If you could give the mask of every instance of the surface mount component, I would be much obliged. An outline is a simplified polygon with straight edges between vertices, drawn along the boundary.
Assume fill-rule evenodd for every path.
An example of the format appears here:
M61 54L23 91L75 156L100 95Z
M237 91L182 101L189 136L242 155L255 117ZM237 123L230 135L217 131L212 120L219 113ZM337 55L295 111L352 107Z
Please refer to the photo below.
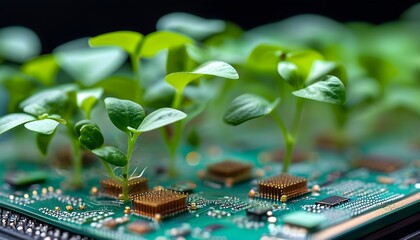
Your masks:
M247 218L250 220L255 221L261 221L267 218L267 212L271 210L273 210L269 207L251 207L253 208L248 208L246 211Z
M366 168L373 171L390 173L395 171L399 169L403 166L403 162L397 159L389 157L379 156L366 156L356 161L356 166Z
M181 193L165 189L150 191L140 194L135 198L133 202L134 212L140 215L157 219L157 220L171 216L182 212L187 210L187 196Z
M322 200L316 202L316 204L318 204L322 206L326 206L333 207L343 203L349 201L349 198L338 196L332 196L327 198L326 198Z
M252 178L252 166L251 164L238 161L230 160L226 160L224 161L212 164L207 167L207 171L206 178L212 181L224 183L227 186L232 186L235 184Z
M117 182L111 178L107 178L100 181L101 189L101 194L106 196L115 198L119 198L122 193L122 184ZM144 192L148 190L148 179L143 177L139 178L137 178L129 180L128 187L129 185L129 195L131 196Z
M10 172L4 177L4 181L12 186L17 188L26 187L36 183L41 183L48 179L48 173L43 171L31 171L25 172L20 171L16 172Z
M276 176L271 177L261 181L258 183L259 187L259 196L263 198L268 198L277 200L281 199L284 194L287 198L291 198L308 192L307 185L307 179L302 177L285 174Z

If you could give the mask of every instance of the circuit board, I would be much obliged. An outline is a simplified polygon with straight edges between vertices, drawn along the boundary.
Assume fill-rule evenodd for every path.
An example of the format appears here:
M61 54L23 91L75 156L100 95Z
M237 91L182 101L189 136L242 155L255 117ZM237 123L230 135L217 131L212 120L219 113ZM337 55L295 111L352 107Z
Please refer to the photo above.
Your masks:
M28 239L236 239L240 236L245 239L330 239L357 238L403 219L420 211L420 174L419 149L410 147L411 138L405 141L386 140L379 138L365 143L357 153L317 149L316 153L304 153L302 158L296 158L288 176L280 179L281 164L276 158L276 149L251 149L239 151L218 146L208 146L195 149L184 147L179 177L173 178L166 177L158 171L146 170L144 177L148 178L149 189L160 194L164 191L177 201L164 206L161 194L156 199L155 205L140 200L124 203L102 192L100 182L105 176L100 167L95 166L85 169L84 175L86 179L84 189L72 190L64 185L66 177L59 171L53 171L34 161L4 160L0 166L0 173L3 182L0 187L0 204L1 232L13 238ZM35 183L29 185L22 176L16 176L16 169L30 176ZM156 205L169 211L165 214L155 210ZM357 162L355 156L368 156ZM20 181L16 187L12 184L16 179ZM236 172L223 170L238 168ZM149 195L139 194L146 199Z

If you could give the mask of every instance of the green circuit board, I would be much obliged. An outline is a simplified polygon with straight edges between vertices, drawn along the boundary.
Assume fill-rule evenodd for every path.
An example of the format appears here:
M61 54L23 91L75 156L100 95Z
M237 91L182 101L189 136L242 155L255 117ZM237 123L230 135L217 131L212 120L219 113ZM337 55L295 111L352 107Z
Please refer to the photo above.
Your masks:
M23 162L13 159L1 165L0 174L6 182L11 182L10 177L19 166L19 171L26 173L32 178L46 179L43 183L29 184L18 188L6 183L1 183L0 196L0 204L3 229L13 230L21 237L44 239L49 236L56 239L68 239L71 234L77 234L83 237L97 239L234 239L240 235L247 239L329 239L354 238L376 230L419 211L420 189L420 169L418 149L411 148L410 139L397 142L381 138L368 142L356 153L345 153L319 149L302 160L293 164L290 173L307 179L307 191L286 201L265 198L258 195L258 182L279 174L281 165L271 155L274 149L254 149L239 151L218 146L209 146L198 149L184 148L184 159L188 160L181 163L181 174L176 179L165 177L151 167L143 175L149 179L149 190L164 188L186 192L186 208L181 212L163 219L148 217L135 212L132 202L125 203L101 194L100 181L103 177L100 167L93 166L85 170L84 175L87 181L83 189L75 191L65 186L65 176L59 171L51 171L41 164L29 161ZM252 165L252 178L232 185L207 179L206 172L209 165L226 159L237 159ZM393 159L387 162L392 168L376 167L365 163L361 166L355 165L354 157L359 155L368 156L383 156ZM19 176L15 177L21 181L26 178ZM34 222L45 223L39 227ZM48 176L42 176L42 172L48 172Z

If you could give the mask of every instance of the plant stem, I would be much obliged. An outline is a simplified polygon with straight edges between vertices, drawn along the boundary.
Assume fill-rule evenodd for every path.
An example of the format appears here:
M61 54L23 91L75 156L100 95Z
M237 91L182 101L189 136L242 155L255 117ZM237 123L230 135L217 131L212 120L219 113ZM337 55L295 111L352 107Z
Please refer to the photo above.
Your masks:
M129 201L129 191L128 187L129 175L129 170L130 162L133 150L138 137L139 137L141 133L136 133L130 134L132 133L127 133L128 142L127 151L127 155L126 153L127 159L127 163L124 167L122 176L123 184L123 199L125 202Z
M178 109L181 103L182 99L182 92L180 92L176 91L174 99L172 103L172 106L171 107L175 109Z
M285 144L285 155L283 164L282 173L287 173L291 162L292 161L293 153L296 142L297 133L299 126L300 119L303 106L303 100L298 98L296 102L296 107L294 117L293 119L292 130L291 132L288 131L285 125L279 115L275 112L273 112L273 116L282 133Z
M178 173L177 171L176 164L177 151L180 143L183 126L182 122L177 122L175 123L174 124L174 132L171 144L169 147L170 160L169 169L169 176L172 178L176 177Z
M80 149L80 145L76 138L75 139L73 128L73 124L69 123L67 123L67 131L71 141L73 152L73 176L71 182L72 187L76 188L80 188L82 185L81 173L82 169L82 161Z
M143 98L144 88L143 84L141 80L140 72L139 59L138 57L134 55L130 55L130 60L134 76L134 77L139 84L140 94L141 98Z
M303 105L303 99L301 98L297 98L296 101L296 105L295 110L292 127L292 134L295 138L297 135L298 131L301 117L302 113Z

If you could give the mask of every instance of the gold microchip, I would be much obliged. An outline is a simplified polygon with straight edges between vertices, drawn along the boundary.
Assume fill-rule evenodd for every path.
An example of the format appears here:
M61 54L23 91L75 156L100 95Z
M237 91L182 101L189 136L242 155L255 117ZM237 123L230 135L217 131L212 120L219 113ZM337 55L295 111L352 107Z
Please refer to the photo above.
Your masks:
M236 183L244 181L252 178L252 165L250 164L237 161L229 160L224 161L212 164L207 167L207 171L206 178L213 181L225 183L226 186L231 186Z
M122 194L122 184L117 182L111 178L107 178L100 181L101 189L101 194L107 196L117 198ZM144 192L148 190L148 179L143 177L140 178L130 179L128 185L130 198L133 198L134 195Z
M160 216L164 218L172 216L187 210L187 197L185 194L165 189L160 189L162 190L157 190L145 192L140 194L136 196L133 202L133 211L138 214L144 216L152 218L156 216Z
M356 161L356 166L366 168L373 171L390 173L395 171L401 168L403 164L400 160L389 157L379 156L366 156Z
M259 196L263 198L268 198L278 200L280 200L283 195L287 196L289 199L307 192L308 191L307 186L307 179L302 177L285 174L280 175L272 177L266 179L259 182Z

